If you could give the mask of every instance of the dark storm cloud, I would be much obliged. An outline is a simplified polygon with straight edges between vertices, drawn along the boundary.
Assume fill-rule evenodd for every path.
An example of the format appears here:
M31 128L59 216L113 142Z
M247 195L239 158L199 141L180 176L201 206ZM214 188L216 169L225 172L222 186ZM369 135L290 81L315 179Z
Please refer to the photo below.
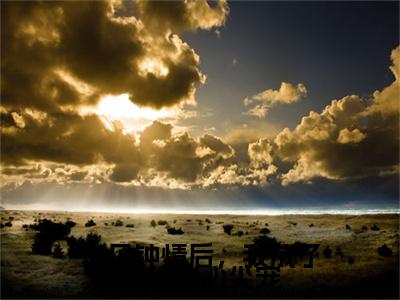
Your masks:
M146 151L157 150L151 143L155 140L168 140L171 136L171 126L156 122L141 134L142 140L139 147L133 135L125 133L117 122L108 127L95 115L80 115L80 108L97 103L102 95L128 93L132 102L157 108L194 101L195 86L206 79L199 69L199 57L189 45L185 43L175 33L210 28L223 25L228 11L226 2L220 2L210 6L206 1L178 2L179 9L173 9L177 3L169 2L167 10L175 13L157 17L157 11L162 11L166 3L138 3L132 12L122 3L107 1L90 2L2 2L2 83L2 105L1 109L2 135L2 164L12 166L22 166L12 172L23 174L26 166L36 162L53 162L84 167L103 163L113 166L108 179L115 181L128 182L136 178L139 171L148 164L149 155ZM198 143L186 134L186 141L193 144L192 150L184 155L171 153L187 147L184 136L166 142L167 146L163 151L167 157L178 159L185 167L174 167L157 158L153 166L178 178L193 179L197 177L196 169L202 169L195 152ZM166 128L165 134L151 133L161 128ZM77 180L86 176L70 175L70 179ZM125 10L125 15L115 13L117 9ZM189 175L191 166L195 172ZM162 21L162 26L155 24ZM10 170L2 173L8 175Z
M209 6L205 0L197 4L178 2L183 10L176 10L174 15L164 15L161 30L155 30L153 25L146 26L140 21L154 17L145 15L152 12L145 8L147 4L140 4L139 17L115 15L113 3L108 1L76 2L2 2L2 104L6 107L22 108L31 107L46 111L57 110L66 105L75 106L94 103L98 100L99 94L117 94L128 93L133 102L158 108L178 104L184 101L193 101L196 84L204 82L204 77L198 68L199 58L194 51L175 34L176 29L173 23L181 18L185 20L179 27L182 31L223 25L227 12L220 3L214 8ZM165 5L161 3L150 3L152 7ZM201 6L200 16L195 11L197 6ZM166 5L174 6L174 2ZM165 30L170 31L167 36Z
M2 140L1 147L3 164L18 165L24 164L27 161L49 161L81 165L97 163L101 159L111 163L121 163L132 160L132 158L138 159L138 154L133 136L123 134L122 130L115 126L114 131L106 129L101 121L98 117L93 115L83 116L65 113L49 114L42 120L36 119L25 113L21 113L21 117L24 123L23 128L13 127L8 127L2 128Z
M273 137L264 137L254 142L254 130L250 129L240 135L247 135L246 146L233 140L232 144L240 145L239 152L219 138L208 134L195 138L187 133L173 134L173 125L155 121L138 134L126 132L120 123L106 124L97 114L83 114L83 108L97 103L106 94L128 94L133 103L158 108L194 101L195 87L206 79L199 69L200 58L190 46L182 40L179 34L198 29L209 29L224 25L228 12L227 2L222 1L209 5L207 1L163 2L141 1L129 8L125 3L97 1L93 2L61 2L2 2L1 71L2 103L0 108L1 122L2 182L6 184L12 182L16 185L29 178L36 183L41 179L63 183L73 181L92 183L114 182L150 186L178 188L236 186L264 186L272 182L280 181L285 185L298 182L309 182L323 178L341 180L398 173L399 111L399 47L392 52L394 83L381 91L375 92L371 101L352 95L335 100L320 113L312 111L292 130L287 128ZM284 84L278 91L268 90L255 96L256 100L272 102L295 102L306 94L305 86Z

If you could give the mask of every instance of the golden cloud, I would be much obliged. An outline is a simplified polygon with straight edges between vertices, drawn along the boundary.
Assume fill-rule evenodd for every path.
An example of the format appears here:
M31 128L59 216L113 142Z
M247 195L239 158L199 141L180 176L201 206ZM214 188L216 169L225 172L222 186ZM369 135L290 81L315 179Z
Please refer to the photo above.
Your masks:
M268 89L257 94L251 97L246 97L243 101L245 106L248 106L257 101L262 102L243 114L254 116L261 118L265 117L270 109L274 106L280 104L288 104L296 102L303 98L307 96L307 90L304 84L300 83L296 85L290 84L292 83L282 82L279 90Z

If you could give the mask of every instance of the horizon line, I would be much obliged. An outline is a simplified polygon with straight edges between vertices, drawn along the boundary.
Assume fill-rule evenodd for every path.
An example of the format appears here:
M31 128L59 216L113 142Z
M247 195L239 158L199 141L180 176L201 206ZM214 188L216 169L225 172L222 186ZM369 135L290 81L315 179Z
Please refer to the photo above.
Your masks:
M3 207L5 211L33 211L60 212L83 213L100 213L135 214L171 214L194 215L264 215L268 216L291 215L358 215L389 214L400 214L400 208L376 209L363 209L355 208L333 209L284 209L244 209L206 210L202 209L198 210L182 209L142 208L116 209L95 208L90 210L85 208L79 209L44 208L25 208L21 207L7 208Z

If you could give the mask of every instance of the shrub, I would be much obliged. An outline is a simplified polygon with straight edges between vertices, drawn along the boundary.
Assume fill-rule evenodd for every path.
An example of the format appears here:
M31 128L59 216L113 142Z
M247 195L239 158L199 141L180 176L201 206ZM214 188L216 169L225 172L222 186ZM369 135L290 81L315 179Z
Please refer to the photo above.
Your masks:
M78 239L73 236L67 239L68 250L67 253L69 258L81 258L85 257L86 251L85 245L85 241L83 238L83 237L78 238Z
M369 230L368 229L367 226L362 226L362 230L365 231Z
M64 254L64 252L62 248L58 242L57 244L55 244L52 254L53 257L56 258L63 258Z
M207 218L205 220L206 223L211 223L211 220Z
M174 227L171 227L167 228L167 230L168 234L177 235L183 234L184 233L181 228L177 229L174 228Z
M335 253L335 255L340 257L343 258L344 256L343 250L339 247L337 247Z
M150 224L152 227L156 227L157 224L153 219L150 223Z
M295 222L289 221L288 223L291 225L295 226L298 224Z
M169 223L165 220L160 220L156 223L161 226L168 224Z
M134 226L134 224L127 224L126 227L129 228L133 228Z
M374 231L379 231L380 229L375 223L370 229Z
M29 226L27 224L23 224L22 227L22 228L27 229L28 229Z
M121 220L117 220L114 224L114 226L121 227L119 226L123 226L123 222Z
M0 223L0 228L4 228L6 226L2 223Z
M323 251L323 254L325 258L331 258L332 256L332 251L329 247L328 245Z
M32 251L37 254L46 255L52 255L52 249L53 243L57 240L65 240L70 232L72 223L57 223L46 219L42 219L44 220L39 220L39 222L35 224L31 224L29 227L40 232L36 234L32 247Z
M99 248L100 247L102 247L100 243L101 239L101 236L95 233L91 233L87 234L86 239L82 237L76 238L72 236L67 239L68 251L67 253L69 258L84 258L88 256L92 253L97 251L95 250Z
M347 224L345 226L345 228L348 230L352 229L350 228L352 227Z
M100 243L101 239L101 235L99 235L95 233L90 233L86 235L86 239L82 237L79 237L78 239L73 236L67 238L68 250L68 257L71 258L82 258L87 257L90 253L94 252L100 247L102 247Z
M76 223L70 220L69 220L65 222L65 226L66 226L70 228L72 228L76 226Z
M52 252L52 246L54 242L54 240L52 239L46 238L43 234L39 233L35 235L34 242L32 245L32 251L37 254L44 255L50 255Z
M229 235L231 235L231 232L234 226L230 224L227 224L223 225L223 228L224 232L228 234Z
M268 258L274 257L278 257L279 252L281 244L274 238L265 235L261 235L253 239L254 246L248 250L248 264L254 267L257 261L263 261Z
M92 219L90 220L85 223L85 227L89 227L96 226L96 224Z
M209 232L210 227L208 224L206 227L207 232L208 230Z
M310 228L315 226L314 225L312 222L310 225L309 223L309 226Z
M377 250L379 254L380 255L384 257L388 257L392 255L392 251L385 243L384 245L378 248Z
M239 237L243 236L244 232L240 230L237 232L237 234Z
M260 230L260 234L269 234L271 231L267 228L263 228Z
M59 223L58 223L47 219L39 220L38 224L33 224L29 227L40 232L39 233L43 235L45 238L54 240L65 240L67 236L70 232L71 228L70 224L64 224L60 222Z
M3 225L6 227L12 227L12 223L11 222L7 222Z

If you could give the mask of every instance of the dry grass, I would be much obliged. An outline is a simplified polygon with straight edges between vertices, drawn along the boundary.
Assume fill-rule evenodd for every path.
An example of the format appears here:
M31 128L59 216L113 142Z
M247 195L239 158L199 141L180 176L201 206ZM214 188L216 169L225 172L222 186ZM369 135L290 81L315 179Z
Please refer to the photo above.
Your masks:
M247 216L220 215L216 216L196 215L139 215L95 213L40 212L14 211L1 211L2 223L8 221L10 216L14 218L12 222L13 226L1 228L1 270L2 292L14 297L32 295L39 297L57 297L61 298L90 297L93 288L90 281L84 276L80 260L66 259L61 260L32 254L31 247L35 232L25 230L21 225L33 223L35 218L46 218L64 222L70 219L77 223L70 233L75 237L84 236L91 231L101 235L105 243L135 243L148 244L152 243L161 247L168 243L202 243L213 242L213 257L214 265L218 265L219 260L225 260L225 269L243 265L243 245L251 242L267 224L271 231L270 235L285 243L292 243L296 241L320 244L319 255L315 260L313 269L304 269L299 266L293 269L286 268L281 271L281 282L278 289L267 295L272 296L300 297L314 290L317 295L321 289L334 291L364 282L373 281L382 274L394 274L399 272L399 215L365 215L357 216L333 215ZM181 235L169 235L165 226L150 227L150 222L153 218L156 222L162 219L185 232ZM328 245L334 252L337 247L341 248L346 256L342 259L334 256L330 259L323 258L322 251ZM388 245L393 251L393 257L380 257L376 249L384 244ZM118 220L135 226L132 228L126 227L104 226ZM223 229L223 224L234 224L232 235L227 235ZM92 218L98 225L91 227L85 227L85 223ZM354 264L348 264L348 255L355 258ZM379 232L369 229L375 224L379 227ZM238 231L249 232L241 236L236 235ZM363 226L368 227L367 231L361 231ZM211 227L199 225L199 221ZM346 224L350 225L351 229L346 229Z

